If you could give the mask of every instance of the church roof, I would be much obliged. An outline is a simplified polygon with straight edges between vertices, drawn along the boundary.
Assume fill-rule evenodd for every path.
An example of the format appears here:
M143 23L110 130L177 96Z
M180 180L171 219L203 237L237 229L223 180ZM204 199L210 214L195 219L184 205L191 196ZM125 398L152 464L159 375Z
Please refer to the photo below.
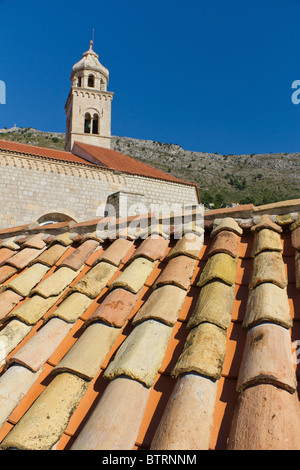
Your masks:
M169 174L157 169L126 155L114 150L87 144L76 142L72 152L40 147L16 142L0 140L0 151L15 153L21 155L27 155L85 165L104 168L111 170L129 174L143 176L186 185L197 187L194 183L186 182L179 179Z
M96 164L106 168L113 169L116 171L147 177L160 179L172 182L176 182L182 184L186 184L192 186L197 186L193 183L184 181L169 174L155 168L132 157L123 154L115 150L84 143L76 141L72 150L74 154L83 158L86 158Z
M300 325L300 199L257 207L247 205L206 212L204 219L204 237L195 217L197 211L191 211L192 222L185 236L178 239L173 220L168 235L162 219L149 226L150 214L117 221L116 230L110 231L111 219L99 219L79 224L63 223L46 226L31 225L0 230L0 354L2 363L0 373L0 448L61 450L94 448L127 450L266 449L300 449L300 420L298 392L299 369L292 357L292 341L299 341Z
M72 74L76 73L82 70L89 70L99 72L105 76L108 80L109 75L109 71L102 65L98 59L99 57L97 53L92 49L93 43L91 40L89 50L83 54L82 59L73 66L72 70Z
M70 152L48 148L40 147L17 142L0 140L0 151L10 152L21 155L27 155L40 157L74 163L78 163L87 165L91 166L95 166L94 164L75 155Z

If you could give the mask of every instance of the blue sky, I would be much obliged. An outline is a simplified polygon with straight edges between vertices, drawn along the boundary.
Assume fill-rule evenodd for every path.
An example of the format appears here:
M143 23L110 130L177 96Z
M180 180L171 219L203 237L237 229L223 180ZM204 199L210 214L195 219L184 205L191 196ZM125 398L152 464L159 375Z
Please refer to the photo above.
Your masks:
M44 2L38 1L0 0L0 79L6 83L6 105L0 105L0 128L14 125L58 132L65 132L65 119L64 106L69 92L71 68L88 48L94 27L95 33L95 49L101 62L110 72L109 90L115 92L112 110L112 134L179 144L187 150L229 154L279 152L300 152L300 105L292 104L292 83L300 78L300 0L208 0L165 1L117 0L86 2L71 0Z

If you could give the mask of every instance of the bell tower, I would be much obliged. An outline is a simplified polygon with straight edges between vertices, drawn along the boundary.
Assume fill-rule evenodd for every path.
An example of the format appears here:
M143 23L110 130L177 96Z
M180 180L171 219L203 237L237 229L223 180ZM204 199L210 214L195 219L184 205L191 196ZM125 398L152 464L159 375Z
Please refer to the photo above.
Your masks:
M82 59L73 66L71 77L71 89L65 106L66 118L66 140L65 149L71 152L75 141L81 142L101 147L110 148L111 144L111 104L114 93L107 91L107 87L109 76L109 72L99 61L98 56L93 49L93 41L91 41L89 50L83 54Z

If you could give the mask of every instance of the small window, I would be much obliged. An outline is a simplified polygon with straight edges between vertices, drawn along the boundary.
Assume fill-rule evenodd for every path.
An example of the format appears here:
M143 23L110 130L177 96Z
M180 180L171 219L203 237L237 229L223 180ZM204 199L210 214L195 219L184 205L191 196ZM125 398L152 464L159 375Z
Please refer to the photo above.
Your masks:
M82 87L82 77L78 77L77 83L77 87Z
M94 86L95 80L93 75L89 75L88 80L88 87L94 88Z
M88 113L86 113L85 116L84 129L84 133L89 134L91 133L91 115Z
M93 116L93 120L92 133L94 134L98 134L99 132L99 119L97 114L94 114Z

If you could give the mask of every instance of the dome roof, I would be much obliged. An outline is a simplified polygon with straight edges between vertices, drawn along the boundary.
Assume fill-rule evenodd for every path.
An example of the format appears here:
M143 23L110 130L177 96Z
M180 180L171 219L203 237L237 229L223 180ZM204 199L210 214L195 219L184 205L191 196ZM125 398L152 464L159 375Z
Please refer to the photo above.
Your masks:
M109 73L109 71L99 62L98 57L99 57L94 51L92 47L93 47L93 41L90 41L90 47L88 51L84 53L81 60L73 66L72 71L72 75L80 71L85 70L89 70L97 72L99 72L103 75L108 79Z

